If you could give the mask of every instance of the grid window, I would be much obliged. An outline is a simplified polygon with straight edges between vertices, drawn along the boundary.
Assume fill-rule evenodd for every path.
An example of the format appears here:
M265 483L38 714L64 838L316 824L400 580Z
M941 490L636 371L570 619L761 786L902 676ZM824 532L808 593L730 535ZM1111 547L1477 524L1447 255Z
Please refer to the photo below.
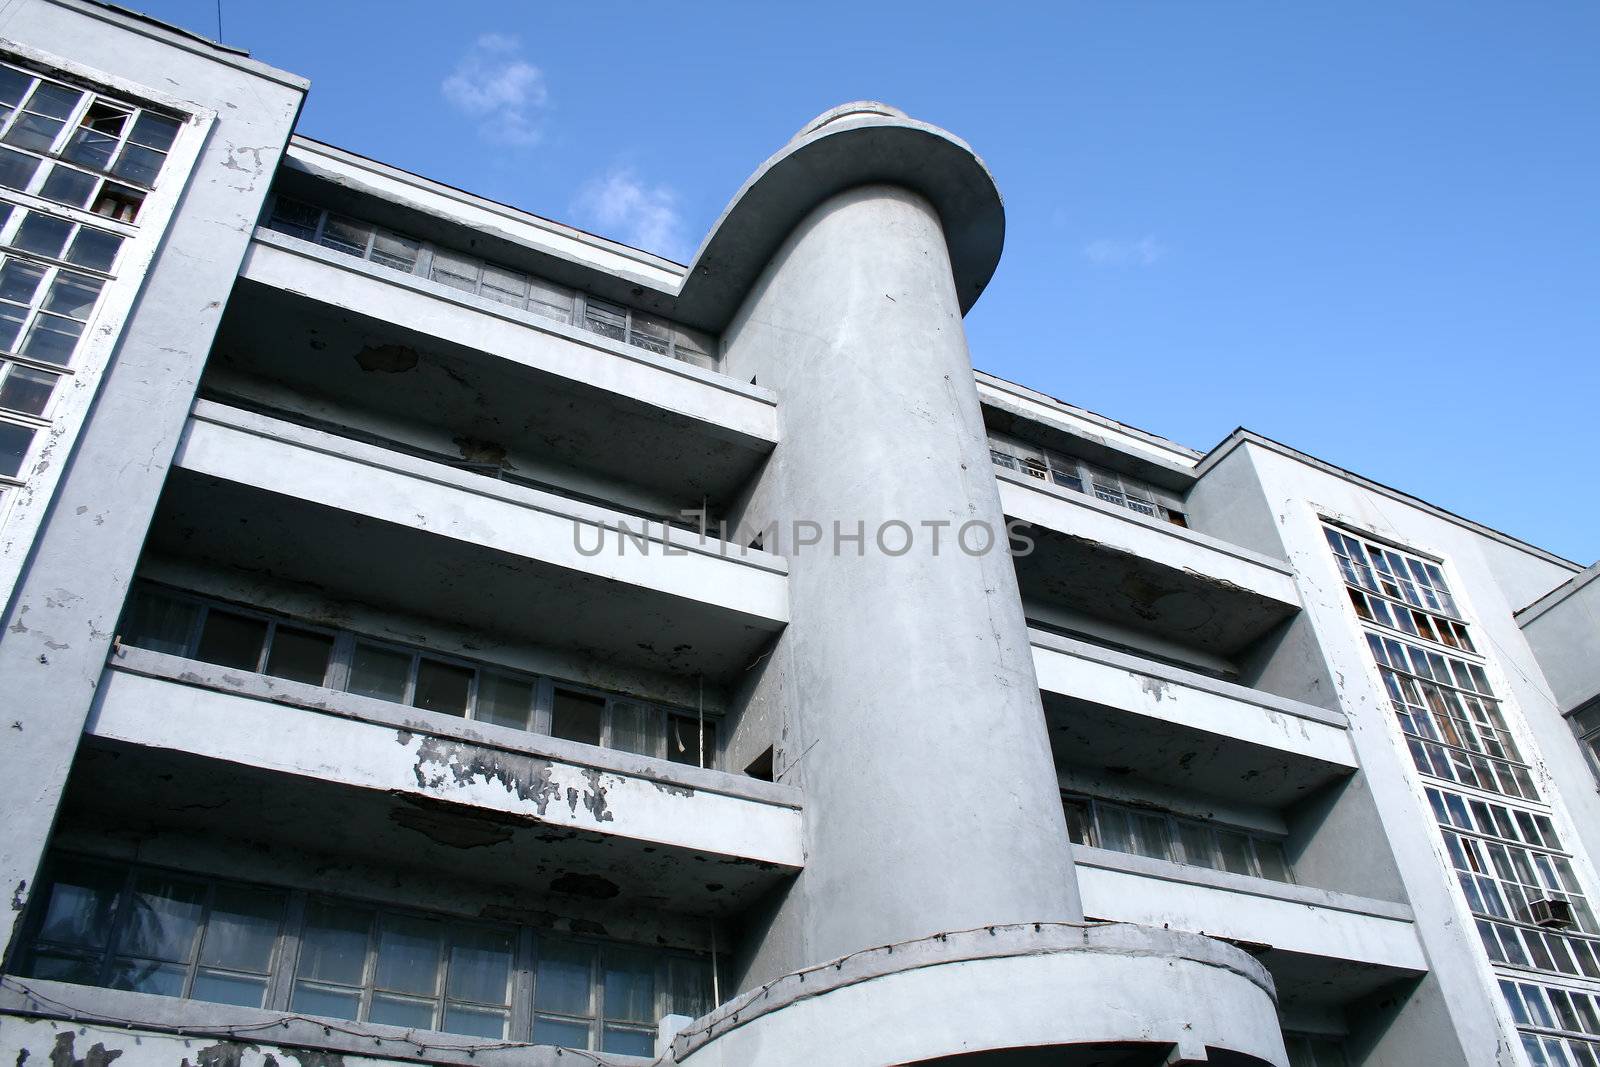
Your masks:
M147 190L156 183L181 124L177 119L145 109L135 104L56 82L9 64L0 64L0 186L34 193L46 199L128 222L135 218Z
M1499 967L1600 980L1600 937L1587 899L1531 775L1511 735L1464 616L1439 564L1330 526L1324 530L1417 770L1442 784L1425 784L1425 791L1453 869L1489 960ZM1585 994L1580 1004L1570 991L1507 979L1501 987L1534 1064L1600 1064L1594 1040L1541 1032L1552 1028L1594 1035L1582 1013L1595 1007ZM1505 803L1456 791L1452 783L1514 798L1520 803ZM1570 909L1570 924L1552 905L1563 901Z
M1187 526L1186 518L1177 499L1137 480L1092 466L1074 457L1035 447L996 433L989 433L991 459L997 465L1076 492L1089 494L1105 502L1180 526Z
M1063 804L1072 843L1285 882L1293 881L1280 841L1275 838L1209 822L1180 818L1161 812L1134 808L1080 796L1063 795Z
M703 961L615 946L541 938L535 972L533 1038L534 1043L639 1056L653 1056L656 1022L665 1014L688 1014L694 1018L708 1010L709 967Z
M308 902L290 1009L313 1015L459 1033L495 1039L506 1038L510 1012L513 936L509 930L452 923L429 917L381 912L377 909L321 899Z
M24 972L34 977L252 1007L264 1007L269 975L275 963L285 912L284 893L153 871L129 872L121 868L75 859L62 859L52 863L42 917L27 956Z
M434 245L281 195L275 197L264 223L268 228L410 273L421 273L440 284L594 332L635 347L708 368L716 368L715 345L709 336L660 318L569 289L509 267ZM0 157L0 180L5 172L5 160Z
M677 711L652 702L367 638L353 633L309 627L285 618L141 585L130 598L121 625L120 640L132 646L411 706L430 711L697 766L715 766L718 740L715 720ZM0 448L4 447L6 423L0 423Z

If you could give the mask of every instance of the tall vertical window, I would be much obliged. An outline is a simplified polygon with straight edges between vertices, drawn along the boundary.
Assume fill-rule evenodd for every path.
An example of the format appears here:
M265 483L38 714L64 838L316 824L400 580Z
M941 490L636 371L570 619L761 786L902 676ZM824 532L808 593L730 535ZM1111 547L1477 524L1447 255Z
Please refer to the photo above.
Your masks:
M1323 531L1344 579L1348 595L1439 828L1448 861L1475 922L1488 959L1508 980L1501 983L1528 1057L1538 1067L1600 1066L1600 1032L1582 1012L1594 1010L1591 998L1559 983L1561 978L1600 979L1600 929L1529 765L1508 727L1503 706L1492 687L1481 649L1439 563L1329 525Z
M75 356L126 239L134 234L142 203L158 181L181 124L176 117L78 85L69 84L16 64L0 62L0 311L0 493L24 481L34 449L53 419L52 407L63 380L76 373Z

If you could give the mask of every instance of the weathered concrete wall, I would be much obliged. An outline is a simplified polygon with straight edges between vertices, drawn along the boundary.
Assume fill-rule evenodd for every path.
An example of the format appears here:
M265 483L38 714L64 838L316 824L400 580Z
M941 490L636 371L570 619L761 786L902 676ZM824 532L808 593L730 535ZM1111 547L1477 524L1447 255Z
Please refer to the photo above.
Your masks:
M239 263L304 94L304 82L95 4L36 1L8 7L0 29L8 38L62 55L135 84L159 78L159 93L217 117L209 130L192 125L180 136L203 140L194 179L184 187L165 240L131 311L93 412L71 455L53 460L66 465L48 519L19 578L0 630L0 677L4 677L4 747L0 749L0 810L7 811L7 848L0 855L0 882L12 903L2 936L9 942L31 886L146 528Z
M1600 564L1596 564L1517 613L1518 621L1562 712L1567 713L1600 696Z
M821 206L788 238L724 338L729 373L771 385L782 395L782 440L745 515L748 526L798 519L866 527L863 553L825 543L791 556L791 622L772 655L783 662L754 700L779 700L792 710L784 780L802 785L808 797L807 868L790 891L753 965L752 977L771 975L872 944L995 922L1079 917L1028 638L1011 564L1003 551L973 557L954 550L953 531L968 520L984 520L1002 537L1004 527L940 224L927 202L905 190L879 186L838 195ZM922 536L904 556L889 557L870 542L881 523L949 522L941 554Z

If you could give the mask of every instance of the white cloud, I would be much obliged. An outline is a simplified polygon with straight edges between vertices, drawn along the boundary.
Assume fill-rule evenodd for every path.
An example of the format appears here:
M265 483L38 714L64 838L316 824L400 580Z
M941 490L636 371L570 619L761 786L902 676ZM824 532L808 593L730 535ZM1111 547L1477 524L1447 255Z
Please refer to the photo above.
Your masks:
M1138 239L1123 239L1103 238L1092 241L1083 246L1083 255L1092 263L1105 266L1149 266L1166 257L1171 250L1150 234Z
M631 168L617 168L591 181L580 191L575 207L576 213L591 221L592 225L631 245L677 260L685 260L689 253L684 240L676 193L665 185L650 186L640 179Z
M480 121L480 131L487 140L513 145L530 146L540 141L539 118L549 99L542 71L523 57L519 39L505 34L488 33L480 36L458 64L454 72L441 83L441 90L445 98L461 112Z

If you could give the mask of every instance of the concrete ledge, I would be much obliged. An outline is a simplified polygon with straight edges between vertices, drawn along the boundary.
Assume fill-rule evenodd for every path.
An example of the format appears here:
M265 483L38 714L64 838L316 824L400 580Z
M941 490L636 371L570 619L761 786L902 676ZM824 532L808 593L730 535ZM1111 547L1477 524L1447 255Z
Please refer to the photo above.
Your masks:
M1035 648L1101 664L1224 698L1230 701L1254 706L1268 712L1304 719L1341 730L1348 730L1350 724L1342 712L1320 707L1211 677L1167 664L1040 630L1030 629L1030 640Z
M241 279L355 313L379 317L402 328L692 418L719 428L730 437L769 445L777 440L776 397L770 390L505 305L456 290L423 277L386 268L274 231L257 229L240 269Z
M1073 845L1074 856L1077 866L1134 874L1177 884L1210 887L1234 893L1346 912L1353 914L1410 923L1414 921L1412 910L1405 904L1290 883L1281 882L1081 845Z
M686 789L797 809L803 808L803 795L798 788L731 773L613 749L607 749L484 722L470 720L387 701L254 673L244 672L132 646L122 646L114 651L108 665L111 670L165 680L397 730L405 730L458 740L510 752L565 762L609 773L639 777Z
M380 1065L395 1063L453 1064L494 1067L568 1067L578 1057L550 1046L478 1040L469 1037L371 1023L322 1020L289 1013L200 1002L141 993L6 976L0 979L0 1059L7 1063L107 1065L116 1059L118 1067L176 1067L181 1064L263 1067L267 1064ZM580 1063L641 1066L652 1062L646 1058L584 1052Z
M1013 487L1065 502L1085 510L1130 524L1133 528L1169 538L1198 553L1213 553L1243 564L1255 571L1263 571L1288 578L1288 583L1278 582L1271 577L1259 576L1255 582L1235 580L1231 574L1218 576L1299 607L1298 597L1294 595L1293 568L1287 563L1175 524L1150 517L1120 506L1100 500L1092 495L1053 485L1027 475L997 467L995 473L1002 483L1002 496L1008 515L1013 515L1008 505L1014 500L1019 504L1024 502L1009 491ZM1036 520L1037 508L1024 508L1029 514L1012 516L1069 533L1080 533L1076 528L1052 525L1048 519ZM1268 588L1255 590L1256 583ZM1142 554L1130 546L1124 549Z
M625 545L617 529L639 530L637 518L553 494L489 479L415 457L207 401L198 401L175 457L175 465L191 471L570 570L716 606L779 629L788 619L786 562L777 556L676 532L657 523L644 548ZM584 551L579 551L577 531L586 526Z
M1225 1049L1240 1064L1286 1065L1270 975L1245 953L1206 937L1132 925L1041 922L943 933L901 944L871 948L772 981L733 1000L677 1034L662 1062L707 1067L814 1065L817 1035L827 1035L830 1066L865 1067L1008 1049L1064 1049L1077 1045L1115 1045L1173 1051L1175 1062L1205 1061L1208 1049Z
M803 864L800 812L793 790L754 782L752 791L732 775L692 768L669 772L660 761L524 734L508 744L510 731L369 700L245 672L233 672L151 652L127 649L106 671L86 731L92 737L331 783L337 787L462 805L523 823L581 831L599 839L724 856L748 864L792 871Z
M1101 918L1163 926L1259 945L1261 959L1277 980L1277 990L1284 1001L1338 1005L1371 993L1396 980L1424 973L1428 968L1410 909L1404 905L1080 846L1072 846L1086 912Z

